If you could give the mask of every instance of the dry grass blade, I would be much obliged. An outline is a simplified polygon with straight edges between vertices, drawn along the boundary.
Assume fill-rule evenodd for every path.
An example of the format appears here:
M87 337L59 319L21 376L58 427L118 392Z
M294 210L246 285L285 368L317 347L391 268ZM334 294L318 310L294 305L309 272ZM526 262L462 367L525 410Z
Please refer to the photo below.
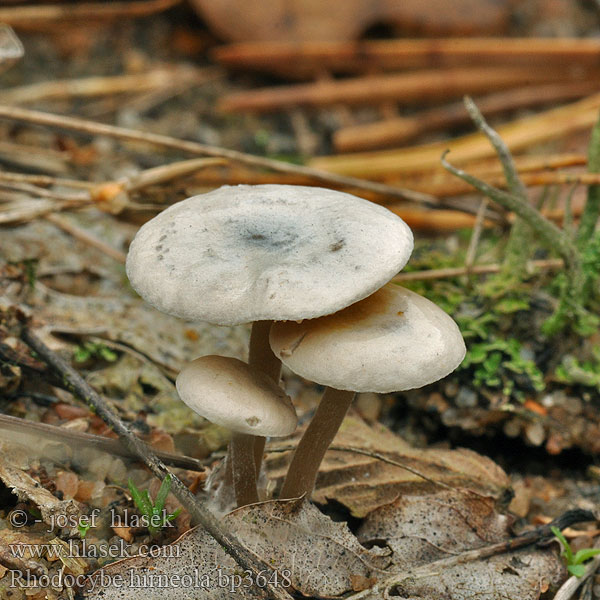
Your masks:
M144 73L102 77L90 77L79 79L45 81L20 87L5 89L0 92L0 102L7 104L23 104L58 98L68 98L91 97L125 93L136 93L179 86L184 82L189 86L194 85L214 75L214 70L208 69L203 70L184 66L177 66L168 68L160 68Z

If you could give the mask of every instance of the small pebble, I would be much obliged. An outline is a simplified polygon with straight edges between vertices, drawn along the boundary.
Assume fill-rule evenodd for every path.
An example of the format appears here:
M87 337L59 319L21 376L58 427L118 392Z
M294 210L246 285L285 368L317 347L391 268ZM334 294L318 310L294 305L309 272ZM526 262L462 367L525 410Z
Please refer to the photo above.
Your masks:
M541 422L535 421L527 425L525 429L525 434L526 438L532 445L537 446L541 445L545 439L546 435L544 428Z
M463 408L472 408L477 406L478 394L472 390L468 388L462 387L458 393L455 400L456 406Z

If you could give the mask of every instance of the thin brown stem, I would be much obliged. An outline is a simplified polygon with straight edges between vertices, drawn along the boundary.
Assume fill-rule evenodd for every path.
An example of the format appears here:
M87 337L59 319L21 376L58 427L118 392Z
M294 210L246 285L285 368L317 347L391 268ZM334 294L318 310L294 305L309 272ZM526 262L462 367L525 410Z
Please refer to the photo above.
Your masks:
M255 437L247 434L233 433L230 448L234 490L238 507L258 502L257 484L253 450Z
M273 321L258 321L253 323L249 346L249 365L261 370L269 376L279 384L281 372L281 362L272 351L269 342L269 334ZM266 438L258 435L255 439L254 456L257 478L259 477L265 448Z
M350 391L343 391L328 387L310 424L303 435L293 456L280 494L280 498L295 498L306 494L310 495L315 485L319 467L326 452L334 438L353 400L355 393Z
M281 360L272 352L269 342L269 334L273 321L257 321L253 323L252 328L249 345L249 357L248 362L251 367L259 369L270 377L277 383L279 383L281 370Z

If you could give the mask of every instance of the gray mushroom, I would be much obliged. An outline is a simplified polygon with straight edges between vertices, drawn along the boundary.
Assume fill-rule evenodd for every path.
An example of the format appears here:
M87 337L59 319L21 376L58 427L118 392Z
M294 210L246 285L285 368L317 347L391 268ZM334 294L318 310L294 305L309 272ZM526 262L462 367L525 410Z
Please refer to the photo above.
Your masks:
M131 245L127 259L127 274L133 287L147 302L164 312L190 320L200 320L219 325L253 323L249 352L249 363L279 381L281 364L269 348L268 337L272 321L313 318L335 312L366 297L382 286L403 267L412 252L413 240L411 231L401 219L383 207L345 193L314 187L275 185L242 186L225 186L207 194L193 197L172 206L141 227ZM260 471L265 439L258 438L255 444L256 473Z
M428 299L399 286L388 284L367 298L335 314L311 320L277 323L272 327L270 337L272 349L285 365L301 376L328 387L310 424L295 451L280 497L291 498L312 493L322 458L338 430L356 392L377 392L384 393L417 388L441 379L454 370L463 360L466 350L461 333L453 319Z
M182 400L194 411L207 419L232 431L231 450L234 488L237 502L241 506L257 501L254 473L253 447L248 447L254 436L265 436L278 437L290 435L297 427L297 415L290 399L272 378L238 359L212 355L208 355L196 359L183 368L176 380L177 390Z

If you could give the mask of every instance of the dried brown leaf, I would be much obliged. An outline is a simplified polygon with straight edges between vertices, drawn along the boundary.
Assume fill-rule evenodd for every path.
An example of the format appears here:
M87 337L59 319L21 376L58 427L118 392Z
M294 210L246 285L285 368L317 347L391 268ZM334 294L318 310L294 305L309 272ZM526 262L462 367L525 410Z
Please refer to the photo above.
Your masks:
M472 491L497 501L508 499L509 479L499 466L489 459L467 449L447 450L414 448L380 424L369 426L356 416L347 416L334 441L334 445L365 450L380 454L424 475L427 480L398 466L384 462L374 457L350 452L329 450L321 466L313 499L320 504L334 499L347 507L355 517L363 517L378 507L383 506L412 491L436 491L441 488L430 480L454 487ZM268 458L266 462L270 477L280 482L287 471L289 456L273 453Z
M77 523L81 513L79 504L73 500L60 500L43 487L33 478L24 471L10 464L9 456L0 451L0 478L4 484L16 494L20 500L28 500L32 502L39 508L43 521L51 525L57 521L62 521L57 517L65 517L67 523Z
M432 492L412 493L405 495L388 505L373 511L365 520L359 532L359 539L366 541L373 539L384 539L393 552L393 563L400 568L406 569L509 538L508 526L512 520L496 512L493 499L457 489L444 490Z
M401 583L391 587L393 595L414 600L504 600L510 598L525 600L536 600L549 585L557 585L564 576L564 565L554 550L525 549L462 563L460 554L510 539L510 519L496 512L490 499L460 490L443 490L432 494L414 494L405 496L392 503L373 512L366 518L359 532L359 539L365 541L384 538L392 551L393 570L400 575ZM456 558L458 564L444 565L443 560Z
M444 568L438 568L432 563L430 574L408 579L400 585L394 587L391 594L398 600L507 600L513 599L526 600L538 600L541 594L551 585L555 586L564 578L562 565L552 550L522 550L509 554L494 556L481 561ZM365 597L365 600L377 600L382 596L378 594Z
M238 509L224 518L224 524L236 534L246 547L281 575L277 585L287 585L307 596L335 597L355 589L357 581L370 581L382 575L389 562L386 550L368 550L362 546L344 523L335 523L311 504L292 501L271 501ZM239 572L239 568L208 534L198 527L184 534L171 546L176 549L177 557L138 557L117 562L92 575L86 598L92 599L109 598L130 600L175 599L230 598L232 585L238 593L235 598L255 598L250 576ZM142 588L118 587L115 582L144 581L144 575L146 583L155 583ZM104 580L113 583L99 589L97 584L104 574ZM172 585L160 587L160 576ZM178 584L183 580L189 583L186 587Z

